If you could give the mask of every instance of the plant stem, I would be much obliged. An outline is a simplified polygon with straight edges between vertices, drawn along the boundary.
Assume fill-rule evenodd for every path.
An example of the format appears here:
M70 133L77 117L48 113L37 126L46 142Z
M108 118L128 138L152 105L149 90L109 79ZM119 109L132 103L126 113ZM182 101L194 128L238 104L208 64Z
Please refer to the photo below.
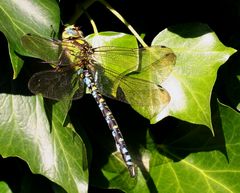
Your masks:
M97 36L98 33L98 30L96 24L92 18L85 9L84 12L90 21L91 24L94 32Z
M99 0L99 2L100 2L108 9L123 23L124 23L125 27L126 25L127 27L137 39L142 45L144 47L148 47L148 46L139 35L129 23L123 18L119 12L118 12L113 8L112 8L110 4L109 4L104 0Z

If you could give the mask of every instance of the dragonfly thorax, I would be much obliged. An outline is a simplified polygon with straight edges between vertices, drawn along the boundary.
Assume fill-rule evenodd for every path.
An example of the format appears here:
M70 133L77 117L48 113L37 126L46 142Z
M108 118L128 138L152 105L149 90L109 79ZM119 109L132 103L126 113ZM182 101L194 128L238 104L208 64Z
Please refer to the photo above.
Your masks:
M83 34L79 29L80 28L73 26L75 25L70 25L64 29L64 31L62 35L62 49L64 54L61 54L63 57L68 59L69 63L76 64L82 66L87 66L88 62L92 60L92 56L93 52L92 48L89 43L85 40Z

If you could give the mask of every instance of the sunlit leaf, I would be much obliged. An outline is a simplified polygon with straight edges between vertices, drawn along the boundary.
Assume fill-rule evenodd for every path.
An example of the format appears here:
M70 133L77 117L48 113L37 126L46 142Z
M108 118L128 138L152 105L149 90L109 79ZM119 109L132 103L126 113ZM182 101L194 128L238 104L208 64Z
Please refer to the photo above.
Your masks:
M8 185L6 185L8 184L2 181L0 183L0 187L1 193L12 193L12 192Z
M109 171L114 168L114 164L108 163L108 169L105 173L110 182L109 187L116 187L116 181L120 190L131 193L160 191L166 193L170 193L181 192L179 193L192 192L219 192L236 192L240 189L238 182L240 178L238 166L240 158L238 151L240 138L239 134L240 114L219 102L214 109L214 118L213 122L216 135L214 138L206 126L196 126L193 124L182 123L174 131L181 130L177 135L169 132L172 135L165 139L162 144L157 144L152 140L150 135L146 135L147 141L147 149L141 151L142 155L140 162L140 168L138 171L138 178L135 183L128 180L127 184L122 181L123 175L113 177ZM150 172L143 175L142 172Z
M88 186L88 167L85 146L82 141L82 140L70 124L63 128L62 123L63 119L65 119L64 114L61 113L62 105L57 103L47 110L48 118L46 115L44 109L43 101L41 97L29 97L0 94L0 102L2 105L0 109L1 114L0 119L0 153L3 157L16 156L26 161L33 173L41 174L63 187L68 192L87 192ZM51 116L51 120L47 119Z
M7 1L0 1L0 31L2 31L6 37L8 41L9 45L9 52L14 72L14 78L16 78L22 67L23 61L16 54L13 50L17 51L24 54L25 52L20 42L21 37L27 33L31 33L38 34L45 37L51 37L52 34L58 32L58 27L60 19L59 14L59 8L55 0L39 0L38 2L30 0L22 0L20 1L11 0Z
M162 85L169 93L171 97L171 101L165 110L161 112L150 122L154 123L169 115L193 123L206 125L212 130L210 102L212 89L216 79L219 67L226 62L231 55L237 51L232 48L224 46L213 31L205 24L196 23L194 24L189 24L176 26L166 29L158 34L153 41L152 45L164 45L172 48L177 57L176 65L170 76Z

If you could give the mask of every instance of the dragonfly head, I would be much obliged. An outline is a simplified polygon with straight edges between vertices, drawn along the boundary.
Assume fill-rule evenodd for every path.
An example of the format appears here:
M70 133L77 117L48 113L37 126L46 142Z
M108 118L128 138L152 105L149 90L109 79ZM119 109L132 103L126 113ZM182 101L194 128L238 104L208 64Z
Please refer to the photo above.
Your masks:
M62 34L62 39L73 39L80 38L84 38L82 31L79 29L80 28L73 25L68 25L70 26L67 26L64 30Z

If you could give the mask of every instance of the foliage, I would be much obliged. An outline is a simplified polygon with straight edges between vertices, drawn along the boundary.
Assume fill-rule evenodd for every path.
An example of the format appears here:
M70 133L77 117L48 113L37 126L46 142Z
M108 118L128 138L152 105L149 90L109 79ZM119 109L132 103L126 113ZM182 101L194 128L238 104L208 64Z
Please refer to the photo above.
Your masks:
M77 9L64 10L65 0L59 3L53 0L44 0L36 1L30 0L18 1L12 0L6 1L0 0L0 29L7 41L1 45L0 94L0 153L2 157L0 164L1 168L16 164L18 169L26 171L18 180L18 186L8 179L8 174L0 174L2 180L0 188L1 192L26 192L41 191L30 176L44 176L47 180L41 177L37 180L44 182L44 191L59 192L89 192L103 188L116 189L126 192L216 192L240 192L238 165L240 159L238 146L239 136L240 114L237 110L239 106L239 76L239 67L237 68L237 60L228 60L237 50L223 44L212 29L207 24L193 22L169 26L157 34L151 42L151 46L163 45L172 49L176 56L177 60L170 75L163 82L160 77L154 81L167 90L171 98L170 103L162 110L157 106L151 107L151 98L145 101L147 105L134 105L130 106L107 98L107 100L117 119L126 140L134 161L138 166L138 178L131 178L121 158L114 148L114 144L106 125L91 97L85 96L78 101L74 101L67 117L68 106L63 101L58 102L31 95L27 87L27 82L32 73L50 67L28 56L32 56L23 47L20 40L23 35L30 33L36 34L47 38L59 38L60 17L60 13L64 23L80 23L84 32L88 28L83 26L84 15L98 17L96 11L89 15L92 6L100 6L99 2L114 13L130 30L134 36L121 32L106 31L98 33L95 23L90 19L95 33L85 37L94 46L116 45L126 47L136 47L137 40L145 47L145 43L131 26L105 1L98 1L72 2L71 6ZM51 48L43 48L45 53L51 52ZM17 157L25 162L16 159L12 162L10 157ZM107 28L114 31L110 21ZM145 75L140 73L139 78L144 79ZM236 88L229 86L233 81ZM102 21L107 25L103 15ZM162 28L155 24L157 30ZM85 21L87 27L89 22Z

